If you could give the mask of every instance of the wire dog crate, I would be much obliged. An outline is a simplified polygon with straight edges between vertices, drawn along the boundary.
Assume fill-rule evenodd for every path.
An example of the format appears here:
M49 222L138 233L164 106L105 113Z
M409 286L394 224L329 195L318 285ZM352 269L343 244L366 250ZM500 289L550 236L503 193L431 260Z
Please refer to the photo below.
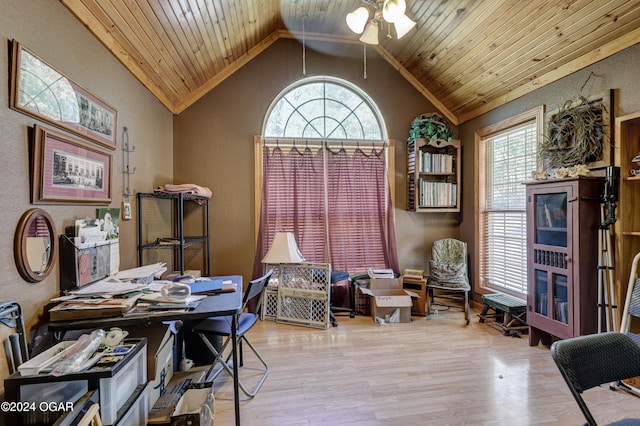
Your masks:
M330 285L331 265L324 263L297 263L293 264L265 264L266 269L274 268L274 273L263 295L261 318L278 322L320 328L328 328L330 321Z

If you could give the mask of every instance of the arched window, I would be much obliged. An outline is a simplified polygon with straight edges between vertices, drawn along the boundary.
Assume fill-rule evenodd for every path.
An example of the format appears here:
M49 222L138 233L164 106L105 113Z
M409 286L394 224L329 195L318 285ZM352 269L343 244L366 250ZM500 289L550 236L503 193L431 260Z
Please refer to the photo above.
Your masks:
M344 80L326 77L312 77L301 80L284 89L271 105L265 119L263 130L263 138L291 138L333 140L386 140L386 133L381 114L370 97L356 86Z
M253 275L262 275L262 259L269 248L276 232L293 232L300 250L309 263L331 263L332 268L353 274L364 272L369 268L392 268L398 272L398 267L391 199L389 158L393 158L393 144L388 140L382 116L372 99L363 91L351 83L340 79L324 76L306 78L288 86L274 99L266 113L261 137L256 137L256 173L259 192L256 202L260 207L258 243ZM339 296L334 301L339 304Z

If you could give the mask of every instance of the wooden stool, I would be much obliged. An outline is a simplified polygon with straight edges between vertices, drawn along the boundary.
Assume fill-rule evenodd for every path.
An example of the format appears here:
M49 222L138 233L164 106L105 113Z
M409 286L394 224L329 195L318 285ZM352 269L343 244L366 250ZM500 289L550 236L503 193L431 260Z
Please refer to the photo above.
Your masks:
M483 307L482 311L479 315L479 322L483 322L487 321L487 324L497 329L502 331L504 335L517 335L521 332L528 331L528 327L526 323L526 303L510 295L496 293L483 296ZM490 310L494 311L491 314Z

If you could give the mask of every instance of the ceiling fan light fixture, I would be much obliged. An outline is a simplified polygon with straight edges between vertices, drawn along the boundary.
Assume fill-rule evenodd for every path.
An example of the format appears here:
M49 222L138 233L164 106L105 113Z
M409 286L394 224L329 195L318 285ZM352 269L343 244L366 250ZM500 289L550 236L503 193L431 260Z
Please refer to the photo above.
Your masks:
M406 4L405 0L385 0L382 7L382 15L385 21L390 23L394 23L404 15L406 10Z
M367 44L378 45L379 43L378 35L379 31L379 26L377 20L370 20L365 27L363 32L359 40Z
M357 34L362 34L364 30L368 20L369 16L369 10L363 6L350 13L346 17L346 22L351 31Z
M416 22L411 19L404 14L394 22L394 26L396 31L397 39L400 39L416 26Z

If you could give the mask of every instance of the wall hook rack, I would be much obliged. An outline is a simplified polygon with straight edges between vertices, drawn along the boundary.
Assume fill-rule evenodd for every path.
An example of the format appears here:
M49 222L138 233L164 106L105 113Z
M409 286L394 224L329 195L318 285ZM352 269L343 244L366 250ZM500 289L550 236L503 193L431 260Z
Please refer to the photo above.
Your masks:
M128 128L125 126L123 129L122 146L121 144L122 156L122 171L123 175L122 192L123 197L127 198L136 192L130 188L130 176L136 172L136 168L131 166L130 161L130 154L135 151L135 145L131 145L129 139Z

